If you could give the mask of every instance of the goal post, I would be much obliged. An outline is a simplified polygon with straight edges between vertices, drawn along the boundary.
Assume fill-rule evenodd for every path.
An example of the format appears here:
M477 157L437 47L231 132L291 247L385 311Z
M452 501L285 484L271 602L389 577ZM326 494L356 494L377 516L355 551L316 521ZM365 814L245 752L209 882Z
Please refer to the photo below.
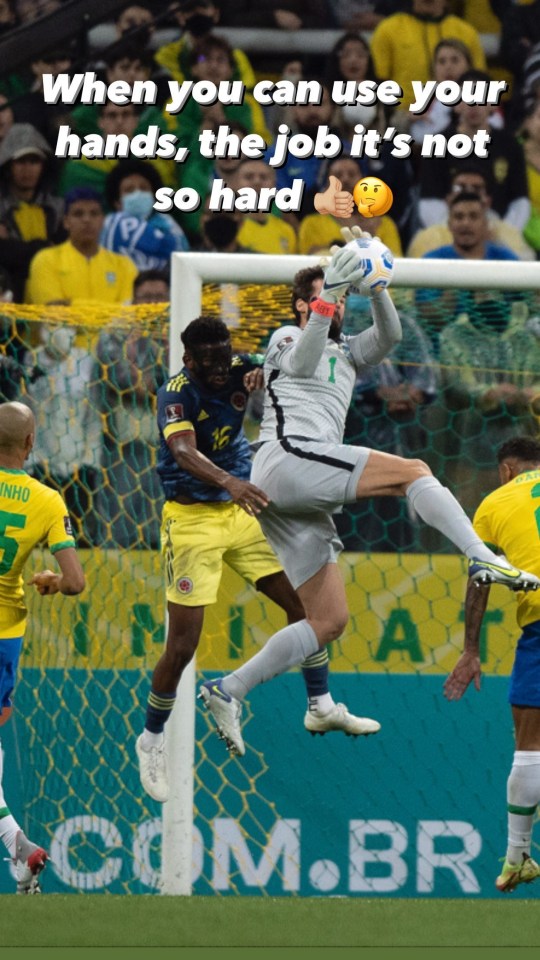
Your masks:
M182 349L180 335L187 325L202 312L203 284L290 284L298 270L319 264L319 256L212 253L188 253L172 254L171 270L170 373L175 374L182 367ZM167 740L170 770L171 798L163 807L162 890L164 894L190 895L193 834L195 686L196 668L194 659L183 674L175 708L167 727ZM395 264L393 287L483 290L501 286L501 263L459 260L459 270L455 261L438 259L411 259L397 258ZM513 291L540 289L539 267L537 263L510 261L504 263L504 289Z

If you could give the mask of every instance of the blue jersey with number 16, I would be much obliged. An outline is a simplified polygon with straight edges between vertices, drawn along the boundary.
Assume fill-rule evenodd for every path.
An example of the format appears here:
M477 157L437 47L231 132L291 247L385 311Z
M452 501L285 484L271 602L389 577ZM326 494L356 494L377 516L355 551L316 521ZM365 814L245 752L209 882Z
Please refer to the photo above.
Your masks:
M189 370L185 367L158 390L158 422L160 440L157 468L167 500L182 494L197 501L231 501L228 492L216 486L203 482L179 467L169 449L167 441L181 433L191 431L195 433L197 449L217 466L236 477L248 480L251 469L251 457L249 445L243 430L243 421L248 394L242 380L246 373L260 365L260 358L234 354L229 381L219 390L208 389L193 379Z

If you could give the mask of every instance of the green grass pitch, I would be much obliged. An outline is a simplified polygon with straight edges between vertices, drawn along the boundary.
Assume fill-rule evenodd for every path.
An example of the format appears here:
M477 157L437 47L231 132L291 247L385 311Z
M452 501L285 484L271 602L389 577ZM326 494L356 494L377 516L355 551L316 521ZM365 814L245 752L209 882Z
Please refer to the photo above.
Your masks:
M291 898L207 897L180 898L153 896L44 895L40 897L20 897L5 895L0 897L0 947L67 947L71 946L256 947L292 946L325 947L430 947L532 947L540 944L536 900L503 898L490 900L397 900L346 898Z

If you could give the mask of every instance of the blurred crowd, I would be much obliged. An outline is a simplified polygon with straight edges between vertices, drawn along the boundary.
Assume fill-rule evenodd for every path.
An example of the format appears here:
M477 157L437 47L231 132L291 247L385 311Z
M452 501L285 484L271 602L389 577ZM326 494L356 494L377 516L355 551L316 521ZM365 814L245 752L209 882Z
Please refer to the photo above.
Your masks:
M267 0L179 0L113 4L113 15L54 42L63 15L75 9L80 0L0 0L0 46L12 36L21 51L37 22L44 46L14 69L0 75L0 298L20 303L41 304L158 302L169 300L168 268L173 251L320 254L341 241L340 227L357 224L379 236L398 257L533 261L540 258L540 0ZM353 439L396 452L413 453L424 450L428 431L433 456L439 456L454 484L467 484L461 465L471 456L489 486L493 446L512 431L538 433L540 381L540 297L423 289L408 300L403 312L408 358L397 356L358 383L348 431ZM80 349L70 331L49 330L44 324L39 343L25 344L11 329L0 336L0 384L4 400L19 394L19 381L37 410L73 389L83 396L101 363L109 380L96 409L110 412L105 456L96 457L93 436L102 421L81 426L81 445L87 453L45 451L36 469L51 473L48 463L64 464L57 482L65 492L67 476L82 504L77 512L89 516L88 494L103 487L98 471L106 468L110 490L128 495L143 447L152 433L142 398L153 394L165 372L164 349L133 334L124 339L105 331L90 364L76 356L77 385L52 387L54 370ZM191 150L187 161L55 157L55 145L61 124L82 138L92 134L134 136L154 125ZM43 103L43 74L74 74L93 70L104 82L154 80L159 94L155 105ZM313 212L314 193L326 189L331 174L349 191L366 174L382 178L394 193L390 213L367 221L356 213L346 221ZM211 212L208 201L215 177L233 188L289 187L298 177L306 183L300 212ZM451 108L435 99L423 115L410 114L411 80L468 83L505 79L509 89L496 106L462 102ZM344 152L334 160L289 158L279 169L268 164L272 144L282 122L293 132L313 136L323 124L340 137ZM241 105L199 105L191 100L176 116L165 112L169 80L242 80L248 92ZM225 125L240 137L259 132L270 148L265 158L201 159L196 148L200 131ZM396 79L405 94L399 107L333 104L332 82ZM317 79L324 87L320 104L262 107L251 94L256 81ZM490 131L489 157L421 157L420 144L428 133L473 135L482 128ZM410 159L393 158L391 142L384 142L377 159L349 156L356 125L384 132L389 126L412 135L414 143ZM161 187L197 189L202 201L197 211L156 213L153 195ZM415 519L398 513L384 521L385 537L372 536L374 545L411 546ZM158 530L149 505L157 495L150 478L134 507L149 530L145 545L155 545ZM138 530L125 528L112 495L100 512L120 529L119 543L137 546ZM366 321L365 307L352 296L346 307L352 333ZM101 535L95 528L80 531L90 543ZM476 481L470 491L470 506L481 491ZM113 457L113 444L124 446L121 458ZM111 470L118 461L123 469L111 478Z

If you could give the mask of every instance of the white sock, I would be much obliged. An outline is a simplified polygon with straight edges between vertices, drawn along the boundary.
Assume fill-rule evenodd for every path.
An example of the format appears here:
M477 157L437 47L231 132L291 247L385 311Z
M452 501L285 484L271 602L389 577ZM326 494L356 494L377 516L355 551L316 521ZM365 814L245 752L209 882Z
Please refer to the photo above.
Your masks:
M9 813L3 816L1 814L1 806L0 808L0 839L4 844L11 858L14 859L16 851L16 839L17 833L22 829L13 816Z
M230 696L241 699L255 686L285 672L292 667L299 664L305 659L319 649L319 644L313 629L305 619L287 626L271 636L263 648L242 666L222 680L222 689Z
M469 519L461 506L448 488L443 487L434 476L425 476L413 481L407 489L406 496L414 509L424 522L440 531L470 559L475 557L481 560L504 566L510 566L506 560L493 553L476 534Z
M521 864L523 853L530 855L532 832L537 805L540 801L540 751L515 751L513 765L507 783L508 825L508 837L507 860L513 864Z
M321 716L329 713L334 705L334 701L332 696L329 692L318 696L310 696L308 699L308 706L309 712Z
M15 854L15 847L16 835L21 828L9 811L7 807L2 788L3 762L3 751L0 743L0 838L6 847L11 857L14 858Z
M149 752L152 748L156 747L158 748L162 746L164 739L164 733L154 733L144 728L141 738L140 745L144 751Z

